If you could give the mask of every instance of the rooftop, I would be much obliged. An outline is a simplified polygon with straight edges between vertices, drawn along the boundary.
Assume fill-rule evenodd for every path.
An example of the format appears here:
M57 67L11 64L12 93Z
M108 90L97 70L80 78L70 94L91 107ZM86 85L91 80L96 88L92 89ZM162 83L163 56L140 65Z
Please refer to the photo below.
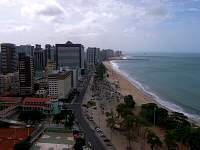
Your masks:
M23 103L30 102L46 102L50 101L50 98L36 98L30 97L26 97L23 102Z
M0 128L0 150L13 150L13 148L15 144L20 142L21 140L25 139L32 133L33 129L34 128ZM2 148L4 149L1 149Z
M62 80L69 76L71 73L70 71L59 71L54 73L53 73L49 75L48 74L48 78L56 78L60 80Z
M20 98L22 97L0 97L0 102L16 102L22 99Z

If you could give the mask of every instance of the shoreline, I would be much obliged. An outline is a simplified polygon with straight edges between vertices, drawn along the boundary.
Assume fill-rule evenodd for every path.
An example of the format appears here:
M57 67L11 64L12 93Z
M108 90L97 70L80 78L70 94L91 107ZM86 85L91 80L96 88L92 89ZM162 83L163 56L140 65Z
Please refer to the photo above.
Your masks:
M126 78L126 76L119 72L114 68L112 63L110 62L112 61L108 61L104 62L104 64L106 67L110 77L107 79L111 81L109 82L118 81L119 89L120 93L123 95L127 95L129 94L133 96L134 98L135 103L136 101L136 106L141 106L143 104L150 103L154 103L158 105L158 107L161 107L165 109L170 113L174 112L175 111L161 104L157 101L156 101L154 97L148 93L147 93L143 90L139 88ZM189 121L194 124L198 126L200 126L200 122L191 118L187 116Z

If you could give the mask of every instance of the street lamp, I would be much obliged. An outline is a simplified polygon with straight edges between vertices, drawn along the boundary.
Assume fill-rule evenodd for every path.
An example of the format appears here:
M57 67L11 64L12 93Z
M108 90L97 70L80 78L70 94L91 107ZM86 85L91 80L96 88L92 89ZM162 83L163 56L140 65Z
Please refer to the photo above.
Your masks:
M156 123L156 107L154 105L154 127Z

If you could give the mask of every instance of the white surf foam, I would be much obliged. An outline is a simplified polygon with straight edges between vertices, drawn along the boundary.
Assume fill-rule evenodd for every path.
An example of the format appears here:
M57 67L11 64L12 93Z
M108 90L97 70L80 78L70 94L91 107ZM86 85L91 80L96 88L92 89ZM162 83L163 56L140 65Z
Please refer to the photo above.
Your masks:
M145 85L140 83L140 82L136 80L126 72L120 69L117 63L113 61L111 61L111 63L115 71L116 71L127 78L129 82L135 86L140 90L141 90L146 94L150 96L158 103L163 106L172 111L176 111L177 112L182 113L188 117L189 118L197 122L200 122L200 116L195 114L188 113L181 107L173 103L162 99L153 92L151 91L149 87Z

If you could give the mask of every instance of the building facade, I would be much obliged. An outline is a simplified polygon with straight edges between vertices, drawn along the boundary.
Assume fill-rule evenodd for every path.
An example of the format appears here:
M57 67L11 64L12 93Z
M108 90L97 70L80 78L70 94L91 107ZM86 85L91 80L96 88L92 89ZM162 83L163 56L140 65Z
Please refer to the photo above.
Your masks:
M45 70L46 64L46 54L44 50L41 50L35 49L34 54L34 59L33 57L34 63L34 70L37 71L41 71Z
M15 72L13 73L9 73L5 75L0 74L0 94L5 96L8 95L18 95L19 93L19 72Z
M52 74L55 69L56 71L56 62L52 60L49 59L46 66L46 71L45 71L47 75Z
M4 74L16 72L17 68L17 64L16 53L15 45L13 44L7 43L3 43L0 45L1 49L1 72Z
M87 50L87 63L88 67L95 67L93 66L100 63L100 49L95 47L91 48L90 46Z
M26 56L26 54L24 53L19 53L19 73L20 89L20 95L32 95L34 89L33 88L34 84L33 77L34 73L33 68L33 62L31 57L30 56Z
M110 49L104 49L106 50L102 50L100 56L101 54L100 58L101 56L101 61L103 61L107 60L112 57L114 57L114 51Z
M84 69L84 49L83 45L79 44L73 44L73 43L68 41L66 44L56 44L56 60L57 68L69 66L67 67L71 68L75 68Z
M55 61L55 56L56 58L55 52L56 52L55 48L56 47L49 44L46 44L45 47L45 49L47 53L47 58L46 59L48 60Z
M22 110L23 111L38 111L43 113L44 114L50 114L52 110L51 101L50 103L50 98L40 98L26 97L23 101L22 106L21 104Z
M55 98L67 98L72 88L72 74L71 72L67 72L63 71L65 72L59 72L48 75L49 94L50 97Z
M33 57L34 53L34 46L30 45L19 45L21 46L16 46L16 51L17 57L18 59L18 54L20 53L24 53L28 56L29 56Z
M9 117L14 114L18 111L18 107L20 106L20 103L22 99L19 97L0 97L0 118L5 118Z

